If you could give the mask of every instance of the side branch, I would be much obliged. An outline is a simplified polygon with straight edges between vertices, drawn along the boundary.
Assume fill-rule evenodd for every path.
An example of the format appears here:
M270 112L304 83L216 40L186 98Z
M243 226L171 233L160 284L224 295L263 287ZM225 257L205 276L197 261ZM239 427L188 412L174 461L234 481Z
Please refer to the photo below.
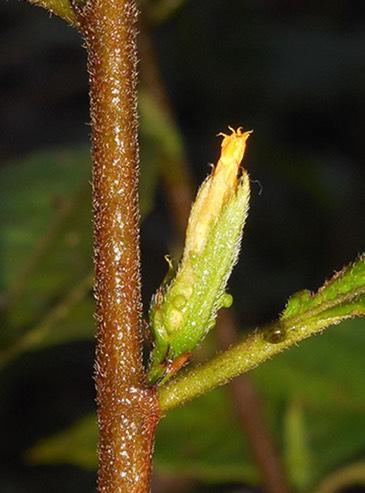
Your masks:
M165 413L213 389L226 383L233 378L241 374L248 372L267 360L305 339L322 331L328 324L324 325L323 321L313 322L307 325L291 327L287 325L285 339L280 342L270 342L272 334L282 330L281 322L279 321L261 329L257 329L241 342L216 356L211 360L184 373L159 389L159 397L161 412Z

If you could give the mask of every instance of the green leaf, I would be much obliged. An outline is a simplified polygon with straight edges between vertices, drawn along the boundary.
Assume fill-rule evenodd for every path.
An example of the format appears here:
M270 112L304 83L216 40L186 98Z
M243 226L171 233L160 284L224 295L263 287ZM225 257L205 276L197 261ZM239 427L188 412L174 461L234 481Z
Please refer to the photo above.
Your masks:
M365 403L364 387L365 381L363 350L365 346L365 320L360 318L346 321L317 336L301 342L299 346L284 352L257 368L252 374L256 382L265 392L271 402L279 400L284 403L288 395L303 396L302 401L317 410L327 406L348 409L360 409Z
M16 339L21 328L28 328L54 304L80 279L91 269L91 201L89 181L91 172L88 151L84 149L70 151L59 151L40 153L22 161L2 168L0 177L1 187L1 233L2 255L4 266L1 275L1 286L8 304L6 304L6 322L10 332Z
M39 153L31 156L17 163L12 163L2 167L0 171L0 182L1 192L0 196L1 246L2 251L1 290L7 289L23 268L40 238L44 237L49 227L77 194L83 184L89 180L91 170L87 151L82 149L73 151L59 151Z
M365 486L365 461L360 461L345 466L331 473L322 480L320 484L314 489L315 493L334 493L351 490L351 487L354 486L356 491L360 491L359 486Z
M354 263L346 267L338 273L314 294L307 290L297 293L290 298L284 311L281 317L282 322L290 321L291 324L299 324L304 321L306 325L311 322L323 322L325 326L345 318L365 314L365 255L361 255Z
M186 0L160 0L156 2L152 2L148 5L149 11L150 9L149 15L151 19L154 23L159 24L165 22L178 10L182 7Z
M30 450L26 453L25 458L28 462L35 464L72 464L89 469L93 469L97 467L97 457L96 453L97 435L96 415L89 415L77 421L68 429L51 437L42 440Z

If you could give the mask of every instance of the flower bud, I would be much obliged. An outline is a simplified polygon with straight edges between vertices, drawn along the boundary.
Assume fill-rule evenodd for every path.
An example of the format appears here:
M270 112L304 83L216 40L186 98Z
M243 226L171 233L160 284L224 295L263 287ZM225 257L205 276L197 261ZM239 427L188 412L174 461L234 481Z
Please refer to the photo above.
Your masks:
M185 363L191 351L200 343L215 324L217 312L222 307L229 307L232 303L232 296L225 292L227 282L239 253L242 233L248 210L250 190L249 178L246 171L240 167L245 150L247 139L251 132L242 132L240 128L236 131L230 128L232 133L228 135L223 134L220 159L210 175L201 185L190 213L183 255L175 273L171 264L167 278L153 298L150 311L150 326L155 337L150 366L150 380L154 382L162 378L167 379Z

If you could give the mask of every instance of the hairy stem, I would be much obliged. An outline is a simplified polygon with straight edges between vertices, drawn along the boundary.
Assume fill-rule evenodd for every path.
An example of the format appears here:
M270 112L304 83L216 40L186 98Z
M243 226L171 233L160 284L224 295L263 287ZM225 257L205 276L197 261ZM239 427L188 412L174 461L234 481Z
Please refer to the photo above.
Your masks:
M206 363L187 371L159 389L159 396L161 412L164 413L227 382L238 375L248 372L272 357L293 346L302 340L319 333L329 324L324 325L323 321L298 324L293 326L286 325L287 334L281 342L274 343L269 341L267 336L282 328L280 321L263 328L255 330L241 342L222 352Z
M93 196L97 315L98 327L95 374L97 393L99 433L99 458L98 491L105 493L125 492L140 493L149 491L151 458L155 428L158 420L157 402L154 389L147 389L142 358L140 265L139 238L139 217L137 187L138 179L137 105L136 90L136 30L137 10L134 0L91 0L83 7L74 7L86 42L90 80L91 116L93 152Z

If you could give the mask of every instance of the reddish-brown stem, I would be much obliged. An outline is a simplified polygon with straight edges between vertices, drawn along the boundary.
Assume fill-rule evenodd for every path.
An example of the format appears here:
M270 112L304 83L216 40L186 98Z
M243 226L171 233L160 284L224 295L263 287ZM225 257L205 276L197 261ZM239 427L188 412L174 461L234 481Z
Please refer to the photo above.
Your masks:
M266 425L262 412L260 400L248 376L242 375L231 382L230 388L240 422L242 426L243 432L249 443L260 473L265 490L269 493L287 493L289 490L283 469L272 437ZM164 182L167 199L174 222L177 234L182 242L185 231L190 208L193 198L191 180L186 162L183 157L173 164L173 171L167 165L163 169L162 178ZM153 46L148 30L148 26L146 24L141 36L142 68L142 74L144 82L150 93L168 120L175 126L174 116L158 69L158 65ZM217 336L220 347L225 348L236 342L237 329L232 310L222 312L217 322ZM180 178L174 182L175 169Z
M142 356L140 266L139 239L139 217L137 187L138 181L138 162L136 76L136 26L137 12L134 0L89 0L85 6L74 6L86 43L90 81L91 117L93 153L93 193L96 283L95 288L98 328L95 375L97 394L99 434L99 458L98 491L105 493L137 493L148 492L150 488L150 468L154 434L158 418L155 391L146 387Z

